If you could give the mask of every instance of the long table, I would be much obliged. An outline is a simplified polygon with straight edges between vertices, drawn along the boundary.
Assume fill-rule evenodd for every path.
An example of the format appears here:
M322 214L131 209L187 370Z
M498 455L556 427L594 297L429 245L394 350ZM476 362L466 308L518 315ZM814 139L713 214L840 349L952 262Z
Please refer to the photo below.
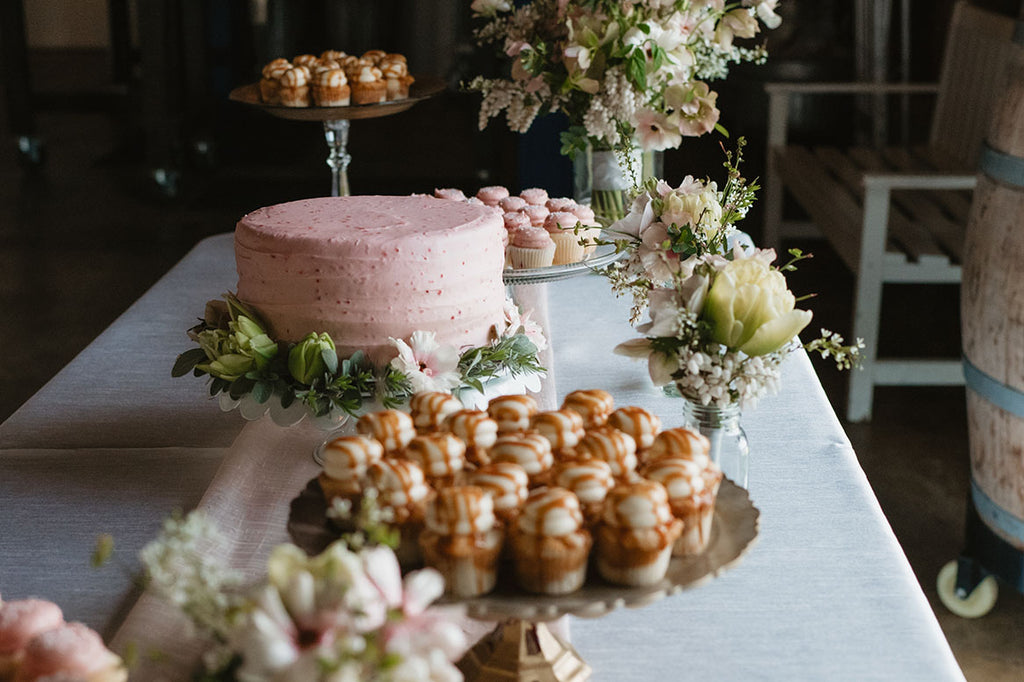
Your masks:
M745 412L743 421L751 446L750 495L762 514L756 545L739 564L708 584L636 610L621 609L596 619L572 619L572 643L594 669L594 680L963 680L953 655L805 354L795 354L784 366L782 393ZM289 431L220 411L199 379L170 377L174 357L191 345L185 334L205 305L236 285L231 234L206 238L53 379L0 426L0 595L5 600L38 595L60 603L68 619L82 620L111 639L139 597L131 578L138 550L157 533L161 521L174 510L195 508L213 480L228 481L240 461L238 449L256 437L252 428L269 429L284 449L291 443L301 450L304 467L308 430ZM582 387L610 390L619 405L638 404L658 412L669 427L682 423L681 403L651 387L644 364L612 353L615 344L635 336L627 322L628 301L612 297L606 282L594 275L546 284L557 396ZM122 570L89 568L89 555L99 533L113 534ZM257 545L284 535L282 527L255 530Z

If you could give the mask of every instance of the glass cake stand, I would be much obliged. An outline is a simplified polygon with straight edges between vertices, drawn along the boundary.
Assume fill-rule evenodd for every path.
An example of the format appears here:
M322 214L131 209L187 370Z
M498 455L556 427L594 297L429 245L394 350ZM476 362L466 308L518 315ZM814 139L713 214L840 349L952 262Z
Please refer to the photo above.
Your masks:
M462 604L469 618L497 623L496 627L470 650L458 664L468 682L482 682L492 680L565 682L589 679L591 669L570 644L557 637L545 624L566 615L591 618L604 616L618 608L640 608L668 596L699 587L740 562L758 537L760 512L752 503L746 490L725 478L718 493L709 544L701 554L689 557L673 557L664 579L653 585L642 587L624 587L608 584L592 571L582 588L570 594L555 596L529 594L519 589L508 572L499 570L498 586L493 592L476 598L441 601ZM291 505L287 529L294 543L310 554L320 552L339 536L326 519L327 503L317 481L313 479Z
M371 104L330 107L289 107L264 103L261 99L258 84L250 84L238 87L230 92L229 99L259 109L279 118L302 121L318 121L322 123L328 150L327 165L331 168L332 176L331 196L348 196L350 192L347 170L352 158L347 150L351 120L377 118L403 112L420 102L435 96L444 90L445 82L436 76L415 75L415 82L411 85L408 98Z

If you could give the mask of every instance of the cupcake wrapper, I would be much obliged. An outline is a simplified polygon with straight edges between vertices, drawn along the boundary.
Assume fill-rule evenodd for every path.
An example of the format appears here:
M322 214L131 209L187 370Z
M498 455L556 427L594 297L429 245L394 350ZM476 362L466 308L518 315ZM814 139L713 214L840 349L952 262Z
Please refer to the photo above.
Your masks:
M567 230L557 233L552 233L551 237L556 246L553 259L553 264L558 265L574 263L584 259L585 247L580 243L582 235L577 235L571 230Z
M592 542L588 532L580 531L564 540L553 538L539 538L516 532L511 541L515 560L517 581L526 591L541 594L567 594L577 590L585 583L589 552Z
M513 268L518 269L527 269L543 267L552 265L556 247L552 244L544 248L539 249L535 248L527 248L515 246L509 246L508 251L508 256Z
M654 560L648 563L631 566L617 566L605 560L599 551L596 562L598 570L601 576L607 581L614 584L629 586L643 586L655 584L664 578L672 555L672 545L668 545L654 557Z
M714 508L712 504L708 506L696 509L685 515L677 516L684 524L683 532L673 545L673 556L690 556L704 551L710 540Z

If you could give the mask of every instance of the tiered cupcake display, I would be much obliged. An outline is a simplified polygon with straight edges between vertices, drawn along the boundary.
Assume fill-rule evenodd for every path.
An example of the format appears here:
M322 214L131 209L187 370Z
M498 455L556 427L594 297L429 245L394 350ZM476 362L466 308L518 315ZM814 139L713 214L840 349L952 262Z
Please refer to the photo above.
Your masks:
M546 190L538 188L526 189L517 196L511 195L509 190L502 186L487 186L479 189L475 195L467 196L462 190L454 188L435 189L434 196L444 199L487 205L502 214L507 233L506 250L506 268L520 270L578 263L594 253L601 227L590 207L564 197L550 198Z
M570 392L559 410L540 411L533 398L523 395L493 397L485 411L461 409L447 393L419 393L410 402L411 415L393 409L364 415L355 423L359 435L333 438L321 447L323 470L316 482L329 506L336 498L354 504L369 491L401 537L400 556L406 569L428 564L445 574L449 595L462 599L486 594L503 581L528 594L565 595L580 589L595 572L605 584L631 587L656 585L665 577L671 556L697 556L708 546L716 498L723 474L708 457L709 443L701 434L685 429L661 429L659 417L636 405L615 409L611 395L601 389Z

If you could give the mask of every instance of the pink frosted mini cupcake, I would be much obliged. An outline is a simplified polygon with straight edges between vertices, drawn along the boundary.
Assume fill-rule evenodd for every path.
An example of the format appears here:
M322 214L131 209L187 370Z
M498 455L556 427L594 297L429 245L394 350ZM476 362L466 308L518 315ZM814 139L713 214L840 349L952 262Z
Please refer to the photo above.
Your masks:
M521 211L528 217L532 226L539 227L543 227L544 223L550 212L544 205L529 205Z
M489 206L495 207L499 206L499 202L510 195L508 189L502 186L487 186L479 189L476 195L483 203Z
M524 190L520 193L520 197L525 200L527 204L531 205L544 206L549 197L548 192L541 188L529 188Z
M607 495L601 521L596 528L596 564L599 572L604 579L614 584L633 586L651 585L661 580L667 571L674 543L681 533L684 524L673 516L665 487L650 480L615 487Z
M85 680L89 682L124 682L129 677L122 659L106 648L97 633L81 623L68 623L35 636L25 649L23 661L14 681L27 682L38 680Z
M555 253L553 259L553 264L558 265L577 262L583 259L585 247L581 241L581 236L576 233L575 229L579 222L578 218L572 213L564 211L557 211L549 214L545 220L544 227L549 233L556 246Z
M550 266L553 262L556 246L546 229L531 226L519 229L511 238L511 242L508 248L509 261L513 268L520 269L529 269Z
M564 488L547 487L534 490L526 500L510 538L518 582L526 591L543 594L567 594L579 589L585 581L589 553L592 542L591 536L583 525L583 518L576 495Z
M517 212L523 210L527 205L526 199L516 196L509 196L501 199L498 203L499 207L506 212Z
M425 528L419 539L425 564L437 570L445 577L445 592L455 597L472 597L490 592L496 585L498 562L503 542L503 532L497 527L492 497L481 488L473 486L459 486L441 490L427 509Z
M571 212L573 207L577 205L573 199L559 197L561 198L550 198L545 204L546 208L551 212L564 211Z
M460 201L466 201L467 197L461 189L453 188L438 188L434 190L434 197L442 199Z
M520 229L531 226L530 218L525 213L519 212L505 212L503 216L504 225L510 236Z
M576 215L579 220L581 225L580 234L585 244L585 255L588 255L596 249L596 239L600 236L601 228L592 209L589 206L578 204L569 210Z

